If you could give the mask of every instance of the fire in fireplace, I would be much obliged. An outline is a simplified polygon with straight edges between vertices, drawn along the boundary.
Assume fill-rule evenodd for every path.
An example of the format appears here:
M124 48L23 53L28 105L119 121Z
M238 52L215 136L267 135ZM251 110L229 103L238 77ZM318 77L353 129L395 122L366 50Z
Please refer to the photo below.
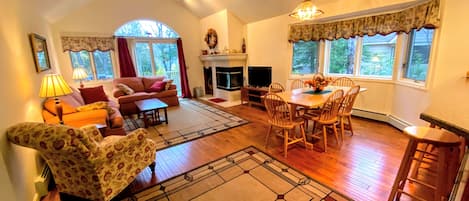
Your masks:
M240 90L243 84L243 68L242 66L240 67L216 67L216 78L217 88L220 89L231 91Z

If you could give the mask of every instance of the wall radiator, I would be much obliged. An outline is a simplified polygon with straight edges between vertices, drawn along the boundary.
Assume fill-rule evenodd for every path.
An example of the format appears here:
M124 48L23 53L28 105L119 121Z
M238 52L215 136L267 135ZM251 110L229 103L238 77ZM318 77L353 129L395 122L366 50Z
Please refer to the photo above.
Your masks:
M48 194L48 188L51 177L51 171L48 165L46 164L45 164L41 173L35 180L34 182L36 191L37 197L40 198Z

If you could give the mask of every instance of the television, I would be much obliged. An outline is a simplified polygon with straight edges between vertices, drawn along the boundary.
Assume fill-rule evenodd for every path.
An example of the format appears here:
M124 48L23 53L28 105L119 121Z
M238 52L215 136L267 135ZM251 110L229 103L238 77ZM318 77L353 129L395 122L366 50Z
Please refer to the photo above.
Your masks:
M267 87L271 84L272 80L272 67L268 66L248 66L248 85L252 87Z

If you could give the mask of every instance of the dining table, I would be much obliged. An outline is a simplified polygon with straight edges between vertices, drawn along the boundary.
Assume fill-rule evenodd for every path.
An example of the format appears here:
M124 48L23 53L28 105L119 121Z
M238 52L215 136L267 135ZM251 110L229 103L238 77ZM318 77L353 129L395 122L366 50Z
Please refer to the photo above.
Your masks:
M303 107L307 109L312 109L321 107L327 100L330 94L335 91L341 89L344 91L344 95L351 87L337 86L327 86L321 91L316 91L311 88L306 87L304 88L294 89L290 91L285 91L277 93L276 94L283 98L290 106L290 116L295 117L298 106ZM360 92L363 92L367 90L366 88L360 88Z

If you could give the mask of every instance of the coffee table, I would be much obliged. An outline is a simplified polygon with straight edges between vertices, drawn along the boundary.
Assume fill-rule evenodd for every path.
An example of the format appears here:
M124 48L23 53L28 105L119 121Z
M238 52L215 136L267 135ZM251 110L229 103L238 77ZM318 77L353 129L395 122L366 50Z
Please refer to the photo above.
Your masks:
M168 105L165 103L156 98L150 98L152 99L147 99L138 101L134 101L139 111L143 116L143 120L145 125L145 128L147 128L151 125L156 125L160 124L164 122L168 125L167 110ZM160 113L159 112L160 108L164 110L164 119L161 119Z

